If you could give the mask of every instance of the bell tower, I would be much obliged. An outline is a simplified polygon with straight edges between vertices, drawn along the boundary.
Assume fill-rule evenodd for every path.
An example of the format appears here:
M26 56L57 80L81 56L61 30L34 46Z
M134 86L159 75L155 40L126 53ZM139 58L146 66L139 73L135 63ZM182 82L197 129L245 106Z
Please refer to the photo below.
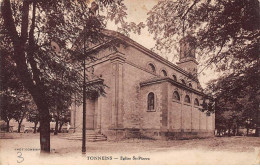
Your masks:
M180 58L178 63L177 61L177 65L181 68L188 72L189 73L193 74L191 75L196 75L197 73L197 67L198 63L196 60L195 55L195 51L196 39L190 35L188 35L184 37L180 40Z

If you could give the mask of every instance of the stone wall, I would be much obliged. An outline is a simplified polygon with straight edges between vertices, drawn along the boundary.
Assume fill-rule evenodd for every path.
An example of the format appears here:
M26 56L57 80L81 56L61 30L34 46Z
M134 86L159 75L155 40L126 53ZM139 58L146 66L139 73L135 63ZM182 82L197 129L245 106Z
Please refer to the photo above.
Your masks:
M214 115L208 116L200 111L198 106L193 105L196 97L200 100L200 96L196 94L174 85L172 83L166 82L140 87L140 83L149 79L160 76L162 70L165 70L170 78L173 74L177 76L178 81L185 79L185 75L181 73L178 69L173 68L163 63L141 51L131 46L124 48L119 48L120 53L105 52L106 58L99 53L100 60L93 64L94 68L94 75L104 79L104 84L107 85L105 97L100 97L94 101L87 101L87 124L90 129L91 125L95 129L106 135L111 139L116 136L121 138L128 137L128 130L139 130L146 135L158 138L166 135L170 137L179 137L206 136L213 135L214 125ZM81 132L82 124L82 105L76 107L73 103L72 108L71 125L74 126L74 121L76 121L76 130ZM155 111L147 112L147 97L150 91L155 93ZM148 63L153 63L156 68L156 73L152 73L147 69ZM172 95L175 90L179 92L181 99L180 101L173 100ZM191 103L184 103L184 98L187 93L191 99ZM198 83L195 81L191 81L193 88L197 89ZM76 116L73 115L76 110Z
M186 78L185 75L180 72L177 68L173 68L173 66L171 66L167 65L148 55L148 53L146 53L131 46L126 48L121 47L120 50L121 52L125 54L126 58L126 63L131 64L129 65L135 66L139 69L147 72L146 75L148 75L149 71L147 71L147 67L149 63L155 64L156 72L153 76L162 76L162 75L161 71L164 70L168 73L167 74L171 79L172 75L175 75L176 76L178 81L181 81L181 79L185 79L188 84L187 77ZM188 81L192 83L193 88L198 88L198 82L194 81ZM138 76L135 73L134 77L138 77L139 75L138 73ZM143 80L148 79L145 76ZM143 77L142 74L141 77Z

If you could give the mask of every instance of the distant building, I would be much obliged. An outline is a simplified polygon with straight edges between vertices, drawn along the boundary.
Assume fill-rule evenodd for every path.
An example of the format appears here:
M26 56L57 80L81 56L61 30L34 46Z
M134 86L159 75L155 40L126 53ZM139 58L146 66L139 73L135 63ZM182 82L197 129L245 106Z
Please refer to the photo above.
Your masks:
M95 97L87 100L87 116L86 125L88 130L92 130L104 134L108 139L125 138L138 135L144 137L159 139L169 138L172 139L178 138L207 137L214 135L215 125L215 114L207 116L205 112L200 111L202 101L203 93L199 82L196 76L197 68L198 64L195 57L195 42L191 37L187 36L180 41L180 59L177 65L170 62L127 37L117 32L105 30L105 33L119 41L120 45L116 51L108 48L101 50L97 55L98 60L88 65L89 73L88 84L95 84L95 82L102 82L109 87L106 90L106 96ZM82 131L82 106L72 105L71 120L71 126L75 128L77 133Z

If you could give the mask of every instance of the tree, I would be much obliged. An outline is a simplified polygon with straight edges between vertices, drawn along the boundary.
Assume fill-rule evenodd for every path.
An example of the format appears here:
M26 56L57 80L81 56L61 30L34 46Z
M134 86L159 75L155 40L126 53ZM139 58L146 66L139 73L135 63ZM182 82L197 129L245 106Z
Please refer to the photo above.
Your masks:
M4 56L6 53L6 57L1 56L1 93L0 91L1 99L1 119L3 119L7 124L7 126L6 131L9 132L9 123L11 119L16 119L20 114L22 107L26 102L22 101L21 98L25 91L21 83L16 76L14 71L15 63L13 62L8 54L9 47L4 45L3 41L1 41L0 50L0 54L1 52ZM6 81L3 84L2 81Z
M62 127L64 124L69 122L70 120L70 115L69 111L66 111L60 115L59 122L59 132L62 132Z
M18 108L14 111L12 112L13 114L13 119L15 119L17 121L18 125L18 131L16 132L20 133L22 123L25 118L28 118L28 114L29 115L35 110L35 106L31 96L25 91L24 89L22 93L13 93L15 94L17 99L19 103L19 104Z
M14 111L13 112L14 118L17 122L18 124L18 128L17 132L20 133L21 129L21 127L22 123L29 111L28 107L29 101L24 99L25 98L18 98L20 102L19 106L20 104L19 108Z
M29 105L31 102L31 98L30 100L28 96L25 96L29 94L24 90L21 91L23 92L17 92L17 90L10 90L13 88L8 87L7 90L2 90L1 97L2 106L1 107L1 117L7 124L7 130L5 131L9 132L9 123L11 119L12 119L16 120L18 124L18 128L17 132L20 133L22 122L29 112L30 113Z
M55 102L56 106L53 108L52 108L51 112L53 119L54 117L55 123L55 128L54 135L57 135L59 131L60 133L61 131L61 129L64 123L66 123L70 121L70 112L69 107L71 104L71 102L67 103L67 104L63 102ZM58 101L65 101L66 103L66 100L62 99L58 99Z
M196 37L196 46L199 59L206 60L198 75L206 68L210 66L215 67L217 71L220 71L225 75L221 78L223 86L221 92L229 99L235 100L232 102L238 102L241 96L248 95L248 99L253 103L252 107L254 107L255 119L258 119L257 124L260 130L259 103L258 98L260 87L258 80L260 69L259 53L260 31L260 13L258 0L244 0L222 1L201 1L197 0L193 1L186 1L180 0L174 1L166 0L158 2L148 14L147 24L149 32L154 33L154 38L156 41L156 49L161 50L165 50L169 52L175 52L178 48L178 41L188 34L192 37Z
M249 93L250 89L244 88L241 91L239 80L235 80L232 78L227 77L223 77L216 80L209 82L207 90L209 94L211 94L215 101L216 126L218 133L225 132L228 130L228 135L231 135L231 130L235 136L238 132L239 127L243 127L247 128L247 133L249 129L256 129L256 125L258 121L257 118L257 112L258 108L256 106L260 99L256 97L258 99L252 99L253 93Z
M235 63L237 59L246 61L257 60L257 54L258 48L257 43L259 39L260 32L259 31L259 4L258 0L215 1L187 1L179 0L175 1L165 0L158 2L148 14L147 25L150 32L154 34L154 38L156 41L156 47L159 49L164 49L169 52L175 49L172 47L178 48L178 41L184 36L189 34L196 38L197 50L202 56L207 58L208 63L222 63L218 65L224 65L228 63L225 59L230 55ZM246 42L251 42L248 44L243 44ZM231 66L234 68L237 66L233 65Z
M19 103L17 103L17 101L16 97L10 94L1 94L1 119L5 121L7 123L6 132L9 132L10 124L9 126L10 120L14 118L14 111L15 111L19 108L17 107Z
M39 112L40 128L40 138L41 152L50 152L50 110L52 98L50 93L53 89L52 85L61 81L58 69L62 69L63 74L63 83L69 88L65 91L72 95L76 93L80 94L82 80L80 63L77 64L69 58L70 51L68 51L82 33L84 28L85 39L90 43L99 36L100 30L105 27L105 21L106 17L99 15L94 16L93 14L96 9L95 3L90 9L88 6L88 1L83 0L75 1L70 0L66 1L62 0L27 0L21 1L3 0L1 4L1 10L0 21L1 32L4 37L3 45L11 49L3 56L9 55L15 64L15 74L22 84L32 97L36 105ZM139 29L138 25L125 23L124 19L126 16L124 4L119 0L99 0L97 3L102 11L107 8L108 19L111 19L120 24L126 32L133 28ZM55 50L50 46L53 41L60 47L55 46ZM90 52L87 57L81 57L81 59L92 58ZM88 50L91 47L87 46Z
M31 108L30 106L30 111L27 116L27 120L30 122L33 122L34 124L34 132L32 133L36 133L37 131L37 126L39 122L39 113L35 105L36 104L32 104Z

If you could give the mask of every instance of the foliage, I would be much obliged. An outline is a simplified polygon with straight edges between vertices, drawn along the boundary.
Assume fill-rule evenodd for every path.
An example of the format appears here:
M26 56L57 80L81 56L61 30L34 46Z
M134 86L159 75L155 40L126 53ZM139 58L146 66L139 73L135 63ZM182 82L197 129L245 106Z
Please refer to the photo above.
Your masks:
M19 120L22 116L20 115L22 110L23 111L25 115L24 107L28 102L23 100L23 96L25 92L25 91L21 83L16 76L14 70L15 64L11 59L9 55L4 56L1 56L1 69L0 73L1 77L1 90L0 94L1 98L1 108L0 106L1 112L1 119L7 122L7 130L5 131L9 132L9 121L12 119ZM7 53L10 48L9 47L4 45L5 43L4 38L0 43L1 43L0 48L0 52L4 55Z
M20 133L21 127L21 125L23 121L30 112L30 106L29 104L33 102L31 102L32 100L31 98L25 90L22 94L16 94L16 96L17 98L20 103L19 109L18 107L15 111L12 111L12 112L14 116L13 118L17 121L18 125L18 133Z
M82 67L81 63L82 59L90 60L94 58L94 52L86 52L91 50L91 45L105 37L101 35L100 31L105 27L106 19L110 19L121 25L125 33L130 30L139 30L142 24L137 25L133 23L128 24L125 20L126 14L124 5L121 0L102 0L96 1L102 11L107 14L107 17L99 13L98 6L85 0L80 0L76 1L72 0L30 0L26 1L4 0L1 4L1 12L0 19L1 35L4 39L1 43L1 48L7 48L2 57L10 57L10 61L14 63L14 74L24 87L31 95L36 105L39 112L39 119L41 123L40 135L41 149L46 152L50 151L49 119L50 109L54 106L54 102L63 109L66 109L71 102L74 94L76 98L81 99L82 77ZM82 39L84 39L86 47L82 50ZM80 57L70 58L71 54ZM54 49L51 44L56 44ZM60 103L56 100L60 98ZM73 51L72 47L76 47Z
M238 129L239 127L243 127L249 129L255 129L258 123L259 105L260 99L259 94L259 85L258 88L253 94L249 84L246 88L240 88L245 84L240 80L244 80L244 77L240 76L238 79L234 79L234 77L229 75L221 78L217 80L211 81L208 85L208 89L211 93L215 100L216 125L216 130L223 131L233 129ZM250 82L249 78L247 82Z
M258 58L259 49L258 46L260 32L259 27L259 4L258 0L245 0L223 1L197 1L187 1L179 0L175 1L165 0L166 1L161 1L149 11L148 15L147 24L149 31L154 34L154 38L156 41L156 48L160 50L164 49L169 52L174 49L178 48L178 43L181 38L187 34L189 34L196 38L198 56L206 58L209 65L212 63L216 64L219 70L236 69L236 70L245 68L244 64L253 65Z
M27 119L29 122L38 123L40 118L39 117L39 113L36 106L34 105L36 104L31 104L30 109L30 111L27 116Z
M195 1L176 0L176 1L165 0L157 3L148 14L147 25L150 32L154 34L154 38L156 41L156 49L161 50L165 50L168 52L176 52L178 49L179 40L188 34L196 38L197 57L201 60L206 60L202 69L198 75L206 68L214 65L217 71L221 71L223 75L217 80L209 84L207 90L215 99L216 123L216 127L231 127L232 124L245 125L245 121L250 120L253 124L250 125L260 125L259 116L259 99L260 85L259 81L260 77L259 45L260 39L260 13L258 0L243 0L221 1L214 1L210 0L204 1L195 0ZM206 109L208 104L204 103Z
M211 113L215 113L215 102L213 98L214 97L204 96L203 98L203 102L200 104L202 108L199 110L206 113L208 117L209 116L210 116Z
M14 118L15 118L14 112L20 109L21 105L21 104L17 98L15 97L17 96L15 96L10 93L4 93L6 94L1 94L1 119L5 121L6 123L7 121L7 130L5 131L9 132L9 121Z

